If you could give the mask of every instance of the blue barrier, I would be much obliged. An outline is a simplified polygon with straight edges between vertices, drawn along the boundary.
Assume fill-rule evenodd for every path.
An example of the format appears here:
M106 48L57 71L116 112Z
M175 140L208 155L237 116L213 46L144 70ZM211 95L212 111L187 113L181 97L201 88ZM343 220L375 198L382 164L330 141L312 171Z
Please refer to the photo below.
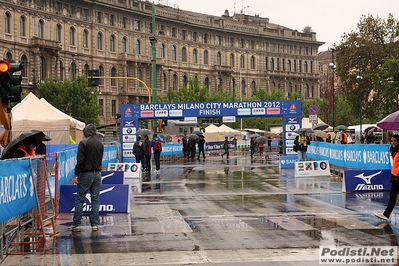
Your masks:
M349 144L345 145L339 144L333 144L322 142L311 142L306 155L309 159L316 160L328 160L330 164L346 168L367 170L382 169L391 169L391 158L389 150L391 145L387 144Z

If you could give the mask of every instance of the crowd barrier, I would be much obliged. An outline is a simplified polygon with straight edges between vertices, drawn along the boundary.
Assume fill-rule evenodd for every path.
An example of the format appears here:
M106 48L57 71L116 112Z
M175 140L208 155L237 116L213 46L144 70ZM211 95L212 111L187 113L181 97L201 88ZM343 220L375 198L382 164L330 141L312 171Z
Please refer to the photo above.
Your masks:
M306 153L307 158L314 160L328 160L330 164L344 168L352 169L373 170L378 169L382 170L391 168L390 144L332 144L324 142L311 142Z

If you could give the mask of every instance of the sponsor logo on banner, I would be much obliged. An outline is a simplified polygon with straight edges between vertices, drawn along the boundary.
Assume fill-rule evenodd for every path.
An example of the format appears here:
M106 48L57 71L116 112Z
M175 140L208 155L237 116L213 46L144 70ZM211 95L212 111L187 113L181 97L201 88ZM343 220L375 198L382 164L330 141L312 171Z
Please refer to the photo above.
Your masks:
M298 117L286 117L286 123L289 124L299 124L298 119Z
M285 131L295 131L299 129L300 127L300 125L298 124L287 124L289 125L285 125Z
M281 114L281 109L279 108L267 108L266 110L266 114L271 115L277 115Z
M222 118L222 122L226 123L229 122L236 122L236 117L234 116L223 116Z
M125 213L129 212L129 185L123 184L102 184L100 189L99 202L99 211L109 213L111 212L116 213ZM60 197L59 212L74 212L75 208L76 189L76 185L62 185L60 189ZM90 212L92 207L91 202L91 197L90 193L87 193L84 201L83 208L83 212Z
M123 142L136 142L137 137L135 136L137 135L123 135Z
M385 191L390 190L391 185L390 182L390 178L391 170L344 170L344 179L343 192L357 192L380 191Z
M252 114L255 115L264 115L266 113L265 108L253 108L252 110ZM277 109L279 109L278 107Z
M292 113L290 114L295 113L297 112L297 106L294 104L292 104L289 109L289 113Z
M183 114L182 110L170 110L169 113L170 116L179 117L181 117Z
M290 140L286 140L285 145L288 146L293 146L294 144L294 140L292 139L288 139Z
M123 135L124 134L136 134L136 128L134 127L126 127L122 128Z
M125 157L129 157L130 158L135 157L132 150L123 150L123 156Z
M158 117L167 117L168 115L168 111L166 110L156 110L155 112L155 116Z
M299 136L295 133L293 132L286 132L285 137L286 135L286 139L294 139L297 137L295 136Z
M241 115L242 116L247 115L251 115L251 109L249 108L243 108L241 109L237 109L237 115Z
M185 117L184 120L186 122L193 122L197 123L197 117Z
M330 176L330 171L329 162L327 161L303 161L299 162L295 162L295 177L302 177L321 176Z
M123 172L111 171L102 171L101 174L102 184L124 184L124 174Z
M123 123L124 127L135 127L135 125L134 120L125 120Z
M280 168L283 169L294 169L295 163L296 162L297 162L298 157L296 156L291 155L289 156L280 156Z
M125 114L126 119L128 117L132 117L132 111L130 107L127 107L124 113L125 113Z
M123 144L123 149L131 149L132 151L134 144L135 143L123 143L122 146Z
M141 118L142 117L154 117L154 112L153 110L149 110L147 111L140 111Z

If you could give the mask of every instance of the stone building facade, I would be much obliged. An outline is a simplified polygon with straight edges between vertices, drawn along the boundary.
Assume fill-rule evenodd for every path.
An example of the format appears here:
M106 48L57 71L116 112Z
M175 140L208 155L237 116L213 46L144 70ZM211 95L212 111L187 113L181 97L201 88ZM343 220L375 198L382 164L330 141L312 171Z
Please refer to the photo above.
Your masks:
M276 88L288 95L293 92L300 92L307 98L320 98L319 68L318 63L318 47L324 43L316 40L316 33L305 34L289 28L269 22L269 19L240 13L230 16L227 10L219 17L187 11L164 5L153 5L148 1L126 0L83 1L67 0L1 0L0 50L4 59L20 62L24 65L23 76L23 87L25 91L33 91L37 83L47 78L60 79L72 79L74 75L84 75L91 69L100 69L100 76L134 77L143 81L147 86L135 80L121 79L104 79L100 81L98 103L102 108L100 119L102 125L115 123L115 118L119 110L119 104L128 103L147 103L152 91L152 64L151 39L156 38L156 88L158 96L165 96L169 88L177 90L182 86L187 86L190 80L197 77L201 85L206 86L210 92L221 89L244 100L252 94L255 88L262 88L270 91ZM152 32L152 19L155 6L155 33Z

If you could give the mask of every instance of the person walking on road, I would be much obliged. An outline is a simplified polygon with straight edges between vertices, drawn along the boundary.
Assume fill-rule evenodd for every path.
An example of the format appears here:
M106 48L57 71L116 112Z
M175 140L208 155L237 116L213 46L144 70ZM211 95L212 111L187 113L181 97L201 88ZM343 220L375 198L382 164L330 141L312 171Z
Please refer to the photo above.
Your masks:
M255 138L256 137L251 137L250 144L251 158L253 158L255 153L256 153L257 145Z
M148 135L145 135L144 138L143 147L145 151L144 166L144 172L150 172L151 170L151 158L152 152L151 147L151 143L150 143Z
M83 206L86 195L90 190L91 202L91 212L89 217L92 228L93 231L97 231L99 222L99 198L101 182L102 159L103 157L104 147L102 143L96 135L96 128L94 124L89 124L83 129L84 139L79 142L74 173L73 181L77 186L77 193L75 203L75 208L73 218L73 222L72 231L77 232L81 232L81 221L83 213Z
M397 197L399 193L399 136L398 134L394 134L391 138L391 144L390 151L392 159L392 165L390 181L391 183L390 195L388 203L386 208L384 212L382 213L375 213L374 215L379 218L388 221L389 217L395 206L396 205Z
M153 149L154 159L156 167L155 172L155 173L159 173L160 169L160 157L162 149L162 146L161 141L158 137L157 134L154 134L151 142L151 146Z
M205 159L205 146L204 148L205 144L205 139L203 135L201 135L200 134L199 139L197 143L198 145L198 149L199 151L197 159L200 160L201 152L203 156L204 161Z
M140 163L142 164L142 168L144 168L144 163L145 151L143 141L142 143L141 138L142 137L138 136L136 141L133 147L133 153L136 159L136 163Z
M221 155L223 159L224 155L226 155L226 158L229 159L229 144L228 137L225 137L225 139L223 145L224 153L222 154Z

